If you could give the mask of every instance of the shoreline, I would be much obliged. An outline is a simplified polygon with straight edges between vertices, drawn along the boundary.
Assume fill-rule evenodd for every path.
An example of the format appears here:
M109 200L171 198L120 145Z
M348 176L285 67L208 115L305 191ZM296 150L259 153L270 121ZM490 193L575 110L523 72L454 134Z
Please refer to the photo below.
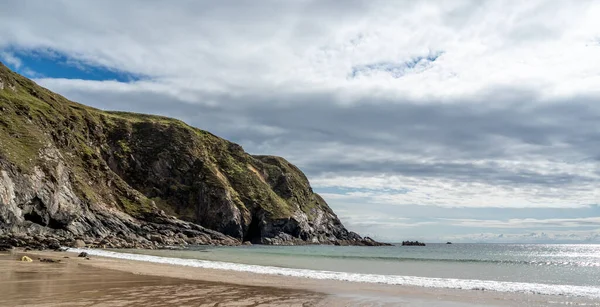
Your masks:
M600 306L600 303L586 298L487 291L449 289L412 286L354 282L296 277L204 268L112 258L90 255L91 259L78 258L75 252L29 251L15 250L9 253L0 253L3 258L11 258L13 262L1 261L0 272L13 270L17 267L23 269L34 266L39 269L48 268L74 267L78 270L92 269L97 274L114 274L119 271L123 275L116 280L126 279L132 276L156 278L176 285L202 283L207 283L222 290L226 293L238 293L242 290L249 293L265 293L275 301L268 303L274 306L282 304L288 306L351 306L360 305L395 306L399 305L408 306L510 306L521 305L534 306L571 305ZM29 255L37 263L21 263L15 260L22 255ZM41 263L36 258L47 258L61 260L62 263ZM263 301L262 296L242 295L254 303ZM14 278L0 281L8 285L20 282ZM35 275L35 270L29 274Z
M85 259L69 253L18 251L14 253L0 253L0 306L37 306L41 307L58 306L176 306L184 305L191 306L213 306L218 303L229 306L250 306L258 304L269 306L273 302L280 302L287 306L316 306L326 296L308 291L294 291L270 287L244 286L163 276L156 274L152 275L106 268L101 264L102 260L98 258ZM38 257L49 259L60 260L60 263L49 263L38 261ZM22 262L18 260L23 255L28 255L34 262ZM99 262L91 266L91 262Z

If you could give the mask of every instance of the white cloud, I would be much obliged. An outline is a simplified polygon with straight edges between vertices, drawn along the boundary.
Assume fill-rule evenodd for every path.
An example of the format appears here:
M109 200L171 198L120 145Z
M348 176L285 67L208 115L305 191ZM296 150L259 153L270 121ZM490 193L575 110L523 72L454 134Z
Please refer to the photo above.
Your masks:
M551 227L567 228L590 227L600 227L600 217L587 217L585 218L570 218L566 219L564 218L542 219L529 218L525 219L510 219L505 221L497 220L462 219L441 219L450 223L455 226L459 226L483 228L528 228Z
M305 91L327 90L352 100L363 97L449 98L475 94L490 87L507 86L535 89L547 97L597 91L600 57L597 46L590 44L600 38L600 23L597 18L600 8L597 2L585 1L570 2L542 1L512 2L508 5L502 1L445 1L422 3L390 1L356 1L342 5L336 2L309 1L283 2L268 1L227 5L207 2L149 3L124 5L114 1L28 1L10 4L1 16L0 45L21 48L50 48L86 62L150 76L165 82L176 79L184 86L192 85L196 89L246 93L266 90ZM428 69L410 71L400 78L395 78L388 73L375 73L348 79L353 67L383 63L403 64L417 57L426 57L433 52L444 52Z
M346 212L342 210L337 210L339 217L344 220L349 227L373 227L393 229L402 228L410 228L436 224L439 222L431 221L416 221L401 217L394 217L377 214L373 212L367 212L359 214L350 212Z
M12 53L10 52L5 51L1 51L0 54L0 59L5 62L17 68L19 68L23 65L22 64L21 60Z
M520 178L514 178L512 183L495 182L487 176L463 178L448 178L441 173L434 173L427 176L414 176L385 174L366 176L342 176L335 174L326 174L312 179L313 186L320 189L339 188L339 191L324 193L325 199L359 199L365 202L377 204L406 205L424 205L448 207L510 207L514 208L535 207L581 207L597 203L600 195L600 180L597 163L551 163L547 161L498 161L470 161L470 165L491 165L498 170L506 170L512 173L525 172L537 180L546 176L570 174L589 178L588 184L577 181L570 183L561 183L557 186L542 180L539 184L526 182L519 184ZM426 167L430 162L416 159L411 162ZM364 155L368 158L377 159L376 155ZM363 163L368 164L367 160L354 163ZM461 160L452 162L460 164Z

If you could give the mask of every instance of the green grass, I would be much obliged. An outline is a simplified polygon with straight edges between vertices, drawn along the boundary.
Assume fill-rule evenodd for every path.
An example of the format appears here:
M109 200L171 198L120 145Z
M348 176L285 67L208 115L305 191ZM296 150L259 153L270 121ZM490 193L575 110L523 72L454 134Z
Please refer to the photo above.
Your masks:
M133 152L132 151L128 144L125 140L120 140L117 142L123 153L129 154Z
M144 214L152 212L154 208L151 201L145 198L140 201L133 201L123 196L119 196L118 198L121 206L124 212L132 216L137 217L142 217Z

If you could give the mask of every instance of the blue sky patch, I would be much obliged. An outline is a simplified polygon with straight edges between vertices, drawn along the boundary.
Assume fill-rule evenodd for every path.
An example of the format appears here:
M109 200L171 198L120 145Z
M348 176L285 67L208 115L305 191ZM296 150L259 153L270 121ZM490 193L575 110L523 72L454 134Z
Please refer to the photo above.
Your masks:
M13 70L29 78L60 78L71 79L94 80L98 81L111 80L122 82L130 82L142 79L142 76L101 66L79 60L53 50L12 50L0 50L0 61Z
M394 78L399 78L410 72L420 72L425 70L443 54L443 52L433 52L426 56L420 56L412 58L406 61L398 62L380 62L361 65L353 66L348 78L353 79L362 75L369 75L374 72L387 72Z

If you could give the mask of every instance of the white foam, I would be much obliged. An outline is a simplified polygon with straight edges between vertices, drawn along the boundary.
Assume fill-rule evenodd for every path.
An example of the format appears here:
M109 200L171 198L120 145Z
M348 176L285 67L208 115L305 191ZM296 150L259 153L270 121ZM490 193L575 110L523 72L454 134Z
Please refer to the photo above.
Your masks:
M122 259L203 268L247 272L261 274L278 275L325 280L334 280L354 282L373 283L396 285L403 285L438 288L477 290L553 295L585 297L595 299L600 299L600 287L530 283L481 280L438 278L391 275L366 274L286 268L212 261L153 256L137 254L121 253L103 250L70 248L68 252L85 252L91 255Z

